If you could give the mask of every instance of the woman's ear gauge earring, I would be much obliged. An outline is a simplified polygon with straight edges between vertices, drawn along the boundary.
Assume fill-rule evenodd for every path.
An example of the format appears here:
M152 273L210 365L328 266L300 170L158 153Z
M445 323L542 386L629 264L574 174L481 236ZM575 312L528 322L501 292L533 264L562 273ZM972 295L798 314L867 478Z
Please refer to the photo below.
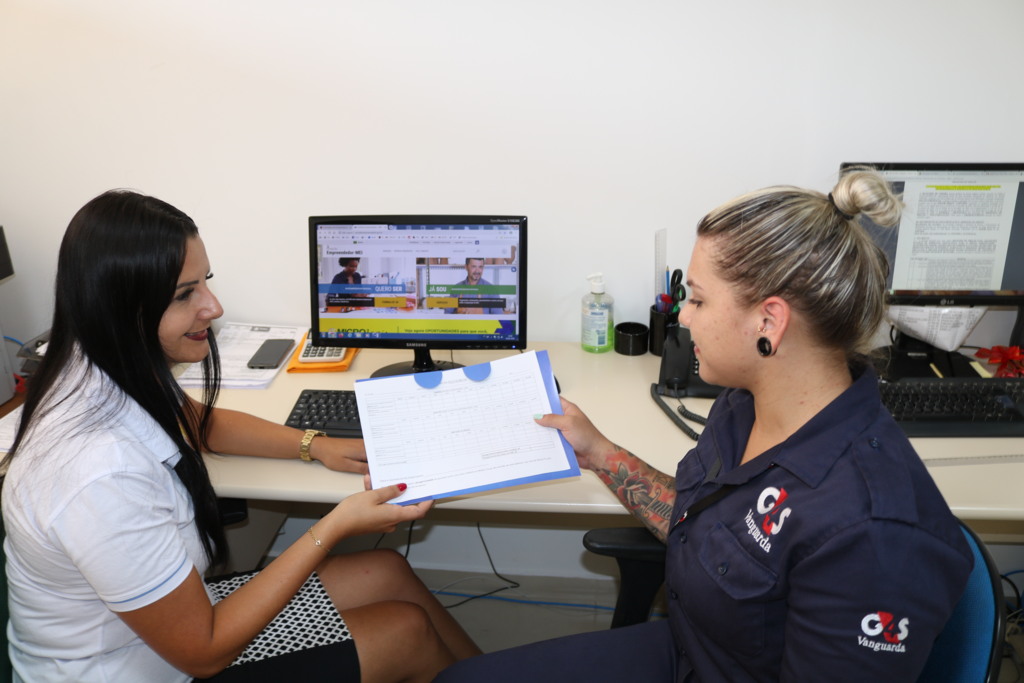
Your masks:
M768 357L773 355L774 351L770 340L765 336L760 336L756 342L757 352L763 357ZM758 329L758 332L763 334L766 330L765 326Z

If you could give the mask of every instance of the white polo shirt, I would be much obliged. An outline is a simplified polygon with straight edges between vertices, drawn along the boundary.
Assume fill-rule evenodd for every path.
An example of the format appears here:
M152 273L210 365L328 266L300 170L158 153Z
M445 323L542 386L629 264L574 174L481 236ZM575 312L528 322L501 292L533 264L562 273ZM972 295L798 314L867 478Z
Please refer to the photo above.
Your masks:
M189 681L190 677L170 666L133 633L115 613L147 606L170 593L183 582L195 566L201 575L208 565L195 524L191 500L172 468L180 456L172 441L137 403L124 395L101 371L80 366L65 377L65 400L35 424L12 463L4 483L2 505L7 534L5 545L10 601L10 655L17 677L30 681Z

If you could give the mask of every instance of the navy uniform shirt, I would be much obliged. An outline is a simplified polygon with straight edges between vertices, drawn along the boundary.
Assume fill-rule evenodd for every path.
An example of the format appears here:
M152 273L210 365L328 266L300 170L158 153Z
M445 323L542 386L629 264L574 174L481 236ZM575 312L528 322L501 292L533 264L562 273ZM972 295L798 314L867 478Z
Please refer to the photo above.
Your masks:
M875 373L861 370L853 385L790 438L746 464L739 465L754 417L753 397L742 389L725 391L716 402L698 444L678 465L676 505L667 545L667 583L670 622L680 655L680 681L914 681L963 590L973 559L957 523L911 444L880 402ZM684 511L720 489L722 497L681 521Z

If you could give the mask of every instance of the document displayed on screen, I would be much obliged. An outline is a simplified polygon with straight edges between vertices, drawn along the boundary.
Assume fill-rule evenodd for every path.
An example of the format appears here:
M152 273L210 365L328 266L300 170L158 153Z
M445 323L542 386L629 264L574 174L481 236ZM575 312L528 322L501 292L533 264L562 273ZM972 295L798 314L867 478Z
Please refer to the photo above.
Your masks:
M1000 290L1002 285L1018 190L1018 178L992 178L968 183L938 182L934 179L906 182L902 192L905 208L899 228L899 239L894 260L892 290Z
M533 417L538 414L562 413L546 351L528 352L488 363L449 370L361 380L354 385L372 484L375 488L404 482L409 488L393 502L405 504L546 480L580 476L573 450L557 430L539 426Z

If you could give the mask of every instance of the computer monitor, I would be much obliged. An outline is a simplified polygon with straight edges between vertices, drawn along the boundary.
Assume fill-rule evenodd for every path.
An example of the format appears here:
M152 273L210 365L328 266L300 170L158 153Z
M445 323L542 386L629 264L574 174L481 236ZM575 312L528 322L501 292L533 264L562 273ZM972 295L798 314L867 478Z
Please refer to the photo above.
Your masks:
M15 388L14 378L5 346L2 341L5 336L0 328L0 403L6 402L13 396ZM14 277L13 265L6 241L3 226L0 226L0 284Z
M892 228L881 227L862 217L862 222L889 259L888 302L894 305L929 306L964 306L987 305L1018 307L1018 317L1010 343L1021 343L1021 308L1024 303L1024 189L1024 163L940 163L844 162L841 171L858 166L874 167L891 183L895 192L902 196L905 206L899 226ZM897 350L921 350L922 343L900 334Z
M413 350L413 359L378 369L372 376L403 374L459 367L457 363L432 359L431 350L526 348L526 294L527 220L525 216L476 215L366 215L362 216L314 216L309 218L311 309L311 336L316 345Z
M0 283L7 281L15 275L14 271L12 261L5 237L3 226L0 226Z

